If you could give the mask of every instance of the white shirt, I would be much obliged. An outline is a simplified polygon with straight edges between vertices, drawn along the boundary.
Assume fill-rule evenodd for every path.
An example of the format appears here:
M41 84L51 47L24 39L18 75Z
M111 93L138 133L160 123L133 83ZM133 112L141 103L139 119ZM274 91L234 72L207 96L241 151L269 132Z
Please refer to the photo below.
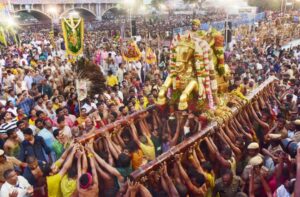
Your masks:
M112 56L113 60L115 60L116 54L116 52L114 51L110 51L107 53L111 53L111 58Z
M24 141L24 134L23 133L19 128L16 133L21 141Z
M124 69L118 68L116 75L118 79L119 83L121 83L123 81L124 71L125 73Z
M69 126L65 126L62 132L63 132L63 135L69 138L72 138L72 132Z
M14 186L6 182L2 185L0 195L2 197L9 197L9 194L16 190L18 191L18 193L17 197L29 197L29 195L27 195L27 189L31 186L26 179L22 176L18 176L18 180L16 186Z
M85 108L87 113L91 113L89 112L94 109L95 111L97 108L96 104L91 102L90 106L88 103L86 103L81 107L84 108Z
M258 63L256 65L256 69L258 70L262 70L262 64Z
M122 91L118 91L117 93L119 98L120 98L123 102L124 98Z
M26 83L27 89L29 89L30 90L32 86L33 80L32 76L26 75L24 79L24 80Z
M285 185L281 185L275 192L277 197L290 197L291 195L286 189L284 186Z
M5 66L5 60L4 59L0 59L0 66Z
M17 108L15 106L12 110L12 108L8 108L7 111L10 112L15 116L17 116Z

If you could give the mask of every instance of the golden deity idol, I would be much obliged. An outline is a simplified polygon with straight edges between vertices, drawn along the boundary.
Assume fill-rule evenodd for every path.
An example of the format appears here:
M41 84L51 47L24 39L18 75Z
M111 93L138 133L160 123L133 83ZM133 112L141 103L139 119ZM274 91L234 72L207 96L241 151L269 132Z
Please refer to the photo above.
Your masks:
M170 74L163 85L159 93L158 104L163 106L167 101L166 97L168 89L172 91L172 95L180 93L178 106L179 110L183 110L187 109L190 97L194 97L193 91L197 95L198 99L201 103L206 103L208 108L213 109L214 105L219 103L218 93L224 93L228 91L228 78L230 75L230 70L227 65L224 64L224 38L221 33L212 28L209 32L199 31L201 22L197 19L192 21L192 30L185 35L181 36L178 35L172 42L171 47Z
M158 103L160 105L164 105L167 101L166 97L168 89L171 88L172 94L175 92L180 92L179 102L178 106L179 110L184 110L188 108L188 99L192 92L196 93L199 101L207 101L208 107L213 109L214 105L214 100L212 94L213 91L217 90L217 84L216 80L210 78L211 73L214 73L214 65L212 59L212 51L208 43L204 40L193 36L189 35L178 36L178 37L174 39L171 45L170 64L170 73L160 90L159 94Z

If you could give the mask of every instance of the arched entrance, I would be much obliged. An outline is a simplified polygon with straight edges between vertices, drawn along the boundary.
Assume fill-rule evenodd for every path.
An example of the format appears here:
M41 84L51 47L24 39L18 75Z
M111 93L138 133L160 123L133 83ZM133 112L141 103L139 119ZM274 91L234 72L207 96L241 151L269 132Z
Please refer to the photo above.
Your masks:
M124 16L126 15L126 11L125 9L121 9L117 7L113 7L111 8L110 8L104 11L102 16L102 20L113 20L118 19L116 18L120 16Z
M48 15L38 10L30 9L31 10L24 9L23 10L19 10L15 12L15 14L17 17L19 22L21 23L25 23L27 24L41 22L46 23L50 23L51 21L51 17Z
M91 21L96 19L96 14L91 11L85 8L72 8L67 10L61 14L61 18L63 17L67 17L73 12L74 12L85 19L87 21Z

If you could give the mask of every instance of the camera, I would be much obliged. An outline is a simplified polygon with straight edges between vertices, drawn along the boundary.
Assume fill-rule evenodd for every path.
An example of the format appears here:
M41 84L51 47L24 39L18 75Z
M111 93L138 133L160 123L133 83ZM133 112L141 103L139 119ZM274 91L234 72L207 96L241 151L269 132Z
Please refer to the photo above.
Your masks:
M293 158L295 158L297 154L297 150L300 144L297 144L299 143L293 141L293 140L289 138L286 138L281 140L281 145L283 149L286 152Z

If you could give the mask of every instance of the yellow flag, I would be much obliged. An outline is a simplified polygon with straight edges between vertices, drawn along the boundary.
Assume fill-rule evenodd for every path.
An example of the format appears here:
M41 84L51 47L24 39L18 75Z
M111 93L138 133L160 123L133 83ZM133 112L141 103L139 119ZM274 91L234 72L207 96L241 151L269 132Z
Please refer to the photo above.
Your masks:
M0 3L0 11L4 9L6 7L4 3Z
M7 46L7 43L5 33L3 27L0 27L0 43L1 43L6 46Z

